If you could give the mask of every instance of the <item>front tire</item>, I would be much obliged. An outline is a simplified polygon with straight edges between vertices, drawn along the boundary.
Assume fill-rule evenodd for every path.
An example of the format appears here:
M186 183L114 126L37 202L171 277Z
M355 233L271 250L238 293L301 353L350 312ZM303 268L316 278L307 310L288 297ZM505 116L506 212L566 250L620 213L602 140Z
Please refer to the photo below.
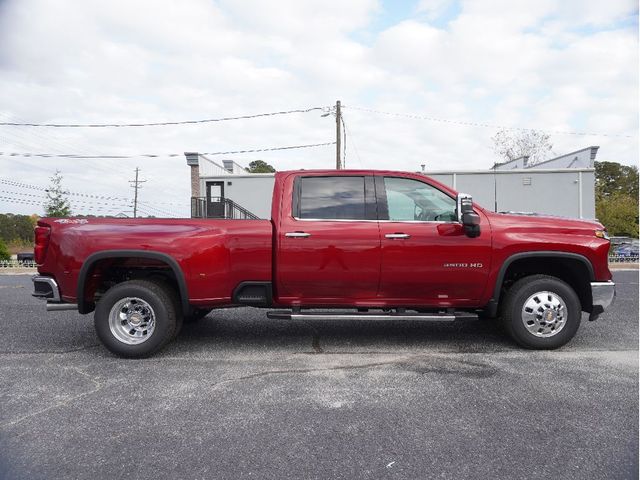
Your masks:
M573 338L579 327L581 319L581 305L578 297L574 290L566 283L558 278L544 275L532 275L518 280L507 292L502 304L502 320L505 328L515 342L524 347L532 349L553 349L563 346Z
M105 347L113 353L121 357L132 358L140 358L148 356L159 350L175 336L178 326L178 308L174 296L166 284L147 280L131 280L116 285L107 291L97 304L94 316L94 323L97 335Z

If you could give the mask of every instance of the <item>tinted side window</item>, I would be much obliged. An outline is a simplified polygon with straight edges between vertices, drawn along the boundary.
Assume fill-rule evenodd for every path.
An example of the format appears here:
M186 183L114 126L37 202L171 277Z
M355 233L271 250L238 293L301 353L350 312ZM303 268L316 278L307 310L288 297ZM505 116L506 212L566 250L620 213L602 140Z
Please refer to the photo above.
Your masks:
M337 176L335 177L304 177L300 179L300 191L299 218L306 219L349 219L358 220L365 219L365 177L355 177Z
M396 221L456 221L456 201L444 193L428 184L415 180L405 178L385 177L384 181L389 215L389 220Z

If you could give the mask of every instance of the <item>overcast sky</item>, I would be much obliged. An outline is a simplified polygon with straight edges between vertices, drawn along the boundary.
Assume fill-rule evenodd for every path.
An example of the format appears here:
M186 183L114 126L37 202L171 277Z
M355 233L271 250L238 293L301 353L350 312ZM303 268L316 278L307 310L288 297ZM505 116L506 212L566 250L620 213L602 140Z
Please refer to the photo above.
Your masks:
M430 169L486 169L496 160L490 139L498 129L366 112L353 107L419 115L442 120L542 129L551 132L593 132L610 136L551 135L557 155L599 144L598 159L638 164L638 3L630 0L494 1L271 0L121 0L99 1L43 0L0 0L0 122L87 123L178 121L222 117L330 105L341 99L347 128L347 167L418 170L423 162ZM0 152L110 155L152 153L211 152L327 142L335 140L335 121L316 112L198 125L133 128L73 129L0 126ZM190 174L184 157L148 159L102 160L10 157L0 155L0 179L45 187L56 168L64 173L64 186L73 192L127 198L134 194L128 184L137 165L145 182L141 200L164 211L188 214ZM276 169L331 168L335 165L335 146L227 157L245 165L257 158L269 161ZM41 191L0 183L0 212L43 213L39 205L11 203L6 197L38 201ZM74 211L100 213L100 208L126 211L126 201L105 201L107 208L90 197L74 196Z

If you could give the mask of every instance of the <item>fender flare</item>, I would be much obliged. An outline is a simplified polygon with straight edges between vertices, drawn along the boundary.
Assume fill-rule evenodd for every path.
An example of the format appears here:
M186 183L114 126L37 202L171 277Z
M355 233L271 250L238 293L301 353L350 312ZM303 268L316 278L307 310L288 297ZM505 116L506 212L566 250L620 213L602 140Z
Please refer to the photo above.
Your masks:
M595 278L593 267L589 259L582 255L570 252L548 251L533 251L531 252L525 252L517 253L507 257L501 266L494 287L492 302L498 303L505 274L509 266L515 261L525 258L547 257L571 259L580 261L586 268L589 274L589 281L592 282Z
M112 258L130 257L145 258L157 260L167 264L174 273L178 286L183 311L186 316L190 310L189 301L188 290L183 271L177 261L169 255L164 253L146 250L106 250L94 253L88 256L82 265L79 274L77 284L77 301L79 313L83 314L90 313L93 309L91 303L85 300L85 292L87 276L97 262L101 260Z

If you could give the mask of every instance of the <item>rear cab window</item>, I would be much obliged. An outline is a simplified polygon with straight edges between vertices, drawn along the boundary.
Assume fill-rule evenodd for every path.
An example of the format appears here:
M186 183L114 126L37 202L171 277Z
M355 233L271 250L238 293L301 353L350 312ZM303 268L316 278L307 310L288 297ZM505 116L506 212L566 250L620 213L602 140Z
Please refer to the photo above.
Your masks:
M295 180L294 189L293 216L298 219L303 220L376 220L375 197L374 198L373 180L371 176L359 175L361 176L317 176L299 177Z

